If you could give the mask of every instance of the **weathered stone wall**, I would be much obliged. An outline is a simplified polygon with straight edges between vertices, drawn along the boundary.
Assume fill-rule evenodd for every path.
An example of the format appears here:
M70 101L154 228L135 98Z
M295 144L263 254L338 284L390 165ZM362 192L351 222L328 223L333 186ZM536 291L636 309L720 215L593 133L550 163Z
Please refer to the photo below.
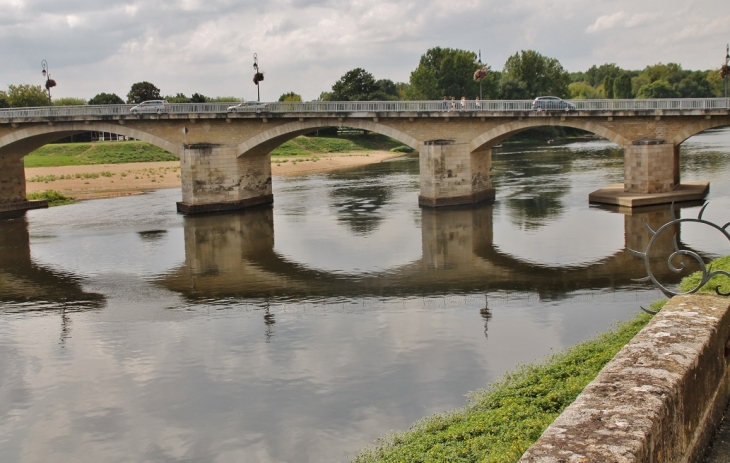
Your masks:
M636 141L625 147L624 166L625 177L624 184L624 191L634 193L662 193L674 190L679 183L674 181L679 178L678 165L674 157L678 156L678 152L672 144L668 144L664 140L646 139Z
M684 462L699 462L730 396L730 299L708 295L675 296L632 341L625 346L521 458L520 463L597 462L627 463Z

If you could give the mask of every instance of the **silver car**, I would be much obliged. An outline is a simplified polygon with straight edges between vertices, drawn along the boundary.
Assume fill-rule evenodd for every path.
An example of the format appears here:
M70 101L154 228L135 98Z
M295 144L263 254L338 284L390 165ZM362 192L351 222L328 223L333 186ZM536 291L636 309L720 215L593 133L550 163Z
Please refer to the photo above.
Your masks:
M227 110L229 112L257 112L268 111L268 104L263 103L256 101L246 101L233 106L228 107Z
M165 100L149 100L141 103L135 106L130 109L130 113L136 114L141 113L161 113L168 112L169 108L169 103Z
M576 106L569 102L565 101L558 97L552 96L542 96L535 98L532 104L532 110L563 110L567 111L576 110Z

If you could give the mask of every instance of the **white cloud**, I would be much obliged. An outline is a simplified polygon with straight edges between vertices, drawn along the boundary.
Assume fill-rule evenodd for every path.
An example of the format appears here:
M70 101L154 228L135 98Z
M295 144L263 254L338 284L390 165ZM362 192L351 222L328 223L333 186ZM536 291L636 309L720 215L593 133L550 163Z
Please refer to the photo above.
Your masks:
M626 15L622 10L616 13L611 15L605 15L601 16L590 26L586 30L587 33L593 33L615 28L621 24L624 19Z

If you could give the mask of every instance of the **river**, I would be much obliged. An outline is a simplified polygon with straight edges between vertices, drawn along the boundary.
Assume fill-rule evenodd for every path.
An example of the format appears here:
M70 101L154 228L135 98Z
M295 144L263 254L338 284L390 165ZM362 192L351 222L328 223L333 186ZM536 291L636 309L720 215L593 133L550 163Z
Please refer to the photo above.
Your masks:
M463 406L466 392L481 388L522 363L538 360L628 319L662 295L648 283L633 281L645 275L643 263L625 248L646 246L645 218L655 229L670 220L669 205L633 213L587 204L590 191L623 180L622 150L604 141L588 140L564 145L507 147L495 150L493 174L497 197L495 204L447 211L418 208L418 158L407 157L338 173L274 178L274 207L238 213L185 217L174 212L181 193L175 189L28 212L24 217L0 221L0 460L11 462L183 462L341 462L392 429L404 429L421 417ZM712 182L705 218L725 224L730 204L730 129L696 135L682 146L681 179ZM728 254L730 244L699 225L681 228L680 243L709 257ZM699 204L678 207L681 217L697 216ZM656 270L661 277L677 281L667 270Z

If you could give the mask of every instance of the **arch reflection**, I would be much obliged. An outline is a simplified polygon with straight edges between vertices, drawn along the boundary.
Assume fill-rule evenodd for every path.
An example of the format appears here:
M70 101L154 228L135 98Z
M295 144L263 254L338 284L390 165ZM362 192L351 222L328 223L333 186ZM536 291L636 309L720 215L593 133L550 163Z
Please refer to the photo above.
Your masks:
M625 247L600 260L582 265L560 266L540 265L500 251L494 242L492 205L446 210L421 209L422 254L419 260L380 271L346 274L312 268L282 256L275 251L273 210L269 208L242 213L197 217L186 217L184 226L185 248L185 264L158 278L156 283L191 298L225 297L273 298L331 297L432 295L510 290L533 291L545 297L561 299L569 292L585 289L614 289L636 285L631 281L645 276L644 266L628 249L644 249L649 238L642 220L657 228L671 219L669 208L663 207L638 212L613 210L605 213L624 213ZM671 238L657 245L658 254L673 249ZM657 272L670 280L681 278L658 265ZM656 259L665 259L666 253Z

